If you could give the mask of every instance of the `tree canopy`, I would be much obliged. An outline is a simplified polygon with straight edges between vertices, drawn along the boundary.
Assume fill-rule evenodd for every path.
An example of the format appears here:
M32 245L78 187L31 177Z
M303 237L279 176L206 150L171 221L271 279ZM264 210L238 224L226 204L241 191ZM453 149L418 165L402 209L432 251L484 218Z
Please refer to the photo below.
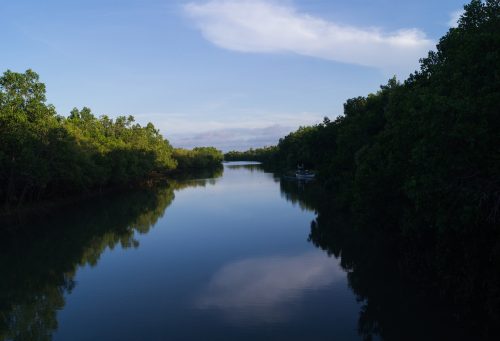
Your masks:
M7 70L0 79L0 200L7 206L20 206L26 203L68 194L79 193L110 186L124 185L144 178L155 172L160 173L172 172L178 165L184 170L191 168L209 167L222 161L222 153L214 148L199 148L192 151L174 149L151 122L144 126L136 123L133 116L120 116L113 119L105 115L96 117L89 108L73 109L68 117L57 115L54 106L46 103L45 86L34 71L28 70L24 73L17 73Z

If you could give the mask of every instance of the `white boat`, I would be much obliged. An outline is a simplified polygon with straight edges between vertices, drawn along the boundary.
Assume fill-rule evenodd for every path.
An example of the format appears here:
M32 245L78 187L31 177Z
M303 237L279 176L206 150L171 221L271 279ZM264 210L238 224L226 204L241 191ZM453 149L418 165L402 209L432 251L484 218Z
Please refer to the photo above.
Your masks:
M315 176L316 175L312 172L307 170L302 170L300 169L296 171L295 175L297 179L305 180L309 179L313 179Z

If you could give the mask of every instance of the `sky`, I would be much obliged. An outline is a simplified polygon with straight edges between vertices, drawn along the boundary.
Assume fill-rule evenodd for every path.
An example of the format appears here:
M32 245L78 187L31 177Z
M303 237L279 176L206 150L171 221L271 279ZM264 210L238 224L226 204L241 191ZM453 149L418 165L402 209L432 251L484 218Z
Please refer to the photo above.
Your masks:
M395 0L183 0L0 0L0 30L2 37L0 52L0 71L12 70L19 73L32 68L46 85L48 102L55 106L59 114L67 116L72 108L90 107L97 116L133 115L140 124L152 122L175 147L214 146L224 151L242 150L276 144L281 137L301 126L319 123L327 115L331 120L342 113L343 104L347 99L375 92L393 76L403 80L418 67L419 61L457 21L466 0L423 0L417 1Z

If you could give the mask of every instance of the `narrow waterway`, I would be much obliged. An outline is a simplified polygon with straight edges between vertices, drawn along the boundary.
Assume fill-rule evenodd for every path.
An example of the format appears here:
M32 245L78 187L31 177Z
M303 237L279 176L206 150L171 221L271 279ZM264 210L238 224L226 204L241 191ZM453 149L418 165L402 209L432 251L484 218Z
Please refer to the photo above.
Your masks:
M51 220L25 228L23 233L16 231L9 244L3 248L1 260L7 280L2 287L2 321L0 339L67 340L305 340L358 340L358 317L361 306L348 286L346 272L339 266L339 260L314 246L308 239L315 213L306 203L299 200L304 184L298 183L285 184L293 193L286 192L278 177L261 169L259 165L232 163L225 165L223 171L204 178L176 181L158 190L116 195L84 203Z

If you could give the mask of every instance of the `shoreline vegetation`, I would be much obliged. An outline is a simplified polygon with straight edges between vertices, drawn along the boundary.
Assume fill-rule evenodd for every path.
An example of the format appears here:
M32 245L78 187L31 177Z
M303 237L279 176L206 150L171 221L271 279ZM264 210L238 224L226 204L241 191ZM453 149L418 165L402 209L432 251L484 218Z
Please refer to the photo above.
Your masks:
M42 207L70 198L83 197L120 188L124 188L153 182L182 173L205 169L220 168L223 158L222 152L212 147L200 147L190 150L172 147L167 139L162 136L152 123L142 126L134 121L134 116L120 116L114 119L104 115L96 117L89 108L73 109L67 117L58 115L54 106L46 103L45 85L40 82L38 74L29 69L24 73L17 73L7 70L0 79L0 216L12 215L26 208Z
M0 218L2 223L7 227L20 227L41 219L55 219L62 209L73 209L78 206L94 200L98 200L103 201L116 199L119 195L127 195L138 192L149 192L169 187L176 189L176 190L191 186L195 187L198 186L197 182L204 183L211 183L208 179L214 179L222 176L224 167L220 164L212 167L184 169L183 171L176 171L166 174L153 173L144 179L124 185L102 188L51 199L47 199L37 202L30 203L9 211L4 210L0 212Z
M500 133L500 11L500 3L496 0L483 1L474 0L467 5L457 27L451 29L440 40L435 51L430 51L427 57L420 60L422 66L401 83L393 77L375 93L350 99L345 102L343 114L332 121L326 116L321 124L302 127L280 139L277 145L243 151L231 151L224 154L224 161L257 161L280 170L293 170L299 165L318 171L318 176L327 189L334 193L339 203L352 210L375 206L395 206L414 215L423 214L424 220L437 229L446 229L451 224L465 225L492 224L500 222ZM398 222L402 215L388 212L388 216ZM443 215L450 219L439 219Z
M441 38L435 50L422 59L420 69L403 82L391 79L376 93L350 99L344 104L344 114L332 121L327 118L320 124L301 128L280 139L277 146L254 149L243 152L233 151L225 154L225 160L261 161L265 166L280 169L295 169L298 163L317 171L318 179L330 198L320 211L337 213L321 214L312 225L313 242L321 248L331 238L352 238L352 242L370 237L374 242L364 246L368 253L391 253L397 261L394 267L404 273L408 280L425 292L431 292L456 308L456 319L464 322L475 321L481 326L479 340L500 332L496 321L500 320L500 180L500 6L499 0L473 0L467 5L458 25ZM325 216L336 224L322 224ZM339 227L347 224L349 227L339 233ZM340 250L329 250L325 247L330 252L339 256ZM351 263L346 269L356 268L356 263Z

